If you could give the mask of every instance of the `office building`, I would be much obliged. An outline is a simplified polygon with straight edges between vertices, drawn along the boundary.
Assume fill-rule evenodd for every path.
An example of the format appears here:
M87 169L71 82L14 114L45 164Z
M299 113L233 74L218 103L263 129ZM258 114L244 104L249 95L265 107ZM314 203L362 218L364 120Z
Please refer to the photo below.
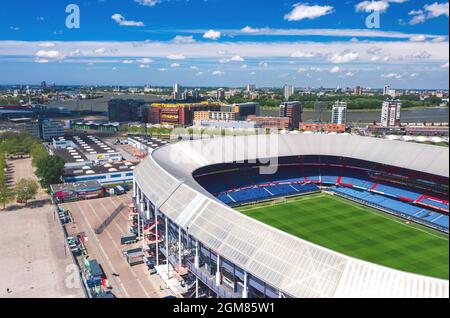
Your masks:
M384 96L388 96L389 95L390 87L389 85L385 85L383 89L383 94Z
M235 121L237 116L237 114L233 112L213 111L197 111L195 112L194 113L194 121L206 121L210 120L227 121Z
M174 103L170 104L160 103L156 103L151 105L149 113L149 122L153 124L164 124L174 126L188 126L193 124L195 112L202 111L221 111L220 103L216 102L202 102L200 103Z
M293 86L289 85L285 84L287 85L284 85L284 97L287 102L293 94L294 96L295 90L295 88Z
M332 111L332 118L331 122L334 124L340 125L342 124L346 124L347 104L346 102L337 101L333 106Z
M255 102L250 102L246 103L234 104L232 107L232 111L236 113L237 115L237 120L244 120L248 117L246 116L252 115L259 116L260 112L260 107L259 103Z
M289 129L297 129L301 121L302 111L302 106L300 102L294 101L292 102L286 102L281 104L280 107L280 117L284 117L289 118Z
M64 126L65 128L64 122L58 120L54 120L46 119L41 121L41 139L48 141L54 139L52 138L56 138L64 136Z
M385 101L384 101L382 106L381 121L381 126L384 127L389 128L396 127L400 127L401 121L401 109L402 103L398 100L387 100Z
M28 132L34 137L47 141L60 137L64 136L64 126L65 128L64 122L58 120L46 119L41 120L32 120L24 124L24 129Z
M108 102L108 111L109 121L114 122L145 122L147 117L146 115L148 106L146 106L144 100L126 99L113 99Z

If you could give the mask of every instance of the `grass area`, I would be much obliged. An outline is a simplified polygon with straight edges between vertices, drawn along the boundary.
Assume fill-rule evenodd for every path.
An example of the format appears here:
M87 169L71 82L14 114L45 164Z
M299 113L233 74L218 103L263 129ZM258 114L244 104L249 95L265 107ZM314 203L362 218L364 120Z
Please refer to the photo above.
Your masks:
M276 204L266 203L260 205L243 207L236 209L241 212L264 223L311 242L352 257L400 270L439 278L448 279L449 275L449 241L447 235L415 224L408 225L404 221L368 207L363 206L344 199L325 194L317 194L297 198Z

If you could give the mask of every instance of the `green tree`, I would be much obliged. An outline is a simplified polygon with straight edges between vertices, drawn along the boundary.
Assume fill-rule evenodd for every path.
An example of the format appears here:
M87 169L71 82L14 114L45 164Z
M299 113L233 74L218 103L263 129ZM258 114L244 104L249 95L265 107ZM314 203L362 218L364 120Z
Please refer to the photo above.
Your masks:
M51 184L60 183L64 172L64 168L65 164L64 160L60 157L56 156L47 156L47 158L38 160L36 163L37 170L36 173L40 179L40 183L43 188L49 189Z
M16 184L15 191L16 197L18 201L23 202L24 202L26 207L28 201L36 197L39 186L37 182L31 179L22 179Z
M4 210L6 206L6 205L14 200L15 196L14 190L8 187L8 186L4 180L0 181L0 204L2 204L3 208Z

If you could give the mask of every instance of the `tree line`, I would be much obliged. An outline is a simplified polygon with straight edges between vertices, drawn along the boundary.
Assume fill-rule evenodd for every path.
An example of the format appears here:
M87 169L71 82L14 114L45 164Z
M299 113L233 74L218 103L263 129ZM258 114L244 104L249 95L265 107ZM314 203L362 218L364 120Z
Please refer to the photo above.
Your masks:
M44 189L49 190L51 184L60 183L63 175L65 162L62 158L55 155L51 155L40 141L29 134L25 132L16 133L8 132L0 135L0 203L4 206L16 198L18 202L25 203L36 196L39 186L34 180L26 179L22 179L13 187L9 186L7 178L7 158L21 158L25 156L32 156L32 164L35 169L35 173L38 178L40 184Z

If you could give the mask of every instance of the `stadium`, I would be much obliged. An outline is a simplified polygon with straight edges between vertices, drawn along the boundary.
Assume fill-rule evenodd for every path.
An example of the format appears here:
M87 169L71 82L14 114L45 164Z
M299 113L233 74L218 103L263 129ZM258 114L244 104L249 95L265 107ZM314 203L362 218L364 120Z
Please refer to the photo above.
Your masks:
M228 298L280 298L413 297L449 297L448 270L448 257L449 204L448 200L449 148L364 137L331 135L286 134L273 136L229 137L181 142L156 149L135 169L133 194L156 249L156 264L169 262L174 268L185 268L195 279L196 297L199 285L213 296ZM262 169L273 165L277 167L272 174L261 173ZM255 145L264 144L264 150L248 151ZM276 141L276 155L266 149L275 148L274 137ZM214 151L218 149L233 149L233 151Z

